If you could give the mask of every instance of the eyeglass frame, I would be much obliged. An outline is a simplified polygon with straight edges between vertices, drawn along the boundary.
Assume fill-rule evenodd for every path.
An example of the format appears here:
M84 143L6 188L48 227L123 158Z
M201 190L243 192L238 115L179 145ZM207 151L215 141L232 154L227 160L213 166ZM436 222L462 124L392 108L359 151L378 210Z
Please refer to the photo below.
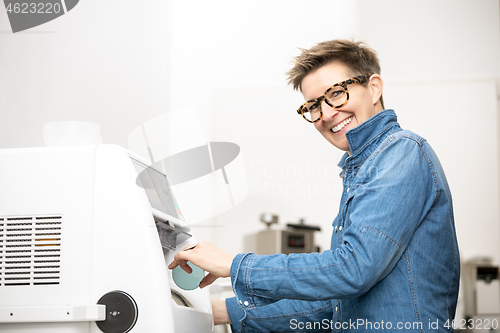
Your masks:
M349 94L347 86L351 84L359 83L363 83L369 80L373 74L366 74L362 75L359 75L335 84L328 88L323 95L317 98L307 101L301 105L297 111L297 113L302 115L304 119L310 123L314 123L318 121L322 118L323 114L321 106L321 102L324 100L330 107L335 108L339 108L347 104L349 100ZM340 105L336 106L332 105L330 101L325 97L334 87L342 86L346 93L346 101ZM317 120L312 121L306 118L306 117L302 111L305 105L310 103L318 103L320 110L320 114Z

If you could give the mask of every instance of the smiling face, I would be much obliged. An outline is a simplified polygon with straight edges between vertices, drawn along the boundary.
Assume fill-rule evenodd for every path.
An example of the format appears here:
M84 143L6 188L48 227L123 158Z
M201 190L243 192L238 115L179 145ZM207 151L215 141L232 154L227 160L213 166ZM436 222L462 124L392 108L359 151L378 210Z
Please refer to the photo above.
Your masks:
M347 86L349 94L349 100L344 106L337 108L332 108L323 101L321 106L323 115L321 119L313 124L322 135L325 139L336 147L344 151L350 151L345 134L348 130L356 127L377 113L383 110L380 100L382 93L382 79L378 74L374 74L365 85L359 84L351 84ZM349 79L354 76L345 64L338 62L332 62L321 67L305 76L301 83L301 89L305 100L310 100L318 97L324 94L326 90L336 83Z

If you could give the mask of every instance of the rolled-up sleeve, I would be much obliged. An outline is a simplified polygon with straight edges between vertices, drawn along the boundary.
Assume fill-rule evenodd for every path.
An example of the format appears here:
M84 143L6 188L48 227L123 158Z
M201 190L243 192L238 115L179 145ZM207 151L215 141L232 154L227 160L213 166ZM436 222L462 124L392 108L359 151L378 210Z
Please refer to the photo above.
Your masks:
M309 332L331 332L332 305L331 301L317 301L313 302L283 299L267 305L248 309L235 298L226 299L226 304L231 321L232 332L301 332L305 329Z

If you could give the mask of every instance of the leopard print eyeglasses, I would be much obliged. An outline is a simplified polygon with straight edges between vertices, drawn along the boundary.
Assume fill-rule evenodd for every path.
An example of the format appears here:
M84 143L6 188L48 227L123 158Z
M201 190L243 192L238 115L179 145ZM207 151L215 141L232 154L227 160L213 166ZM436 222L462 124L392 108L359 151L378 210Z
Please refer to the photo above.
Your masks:
M358 83L363 83L369 80L372 74L366 74L358 76L349 79L335 84L326 90L326 92L320 97L310 100L301 105L297 112L297 113L302 115L306 121L313 123L319 121L322 117L322 112L321 105L323 101L331 107L338 108L345 106L349 99L348 85Z

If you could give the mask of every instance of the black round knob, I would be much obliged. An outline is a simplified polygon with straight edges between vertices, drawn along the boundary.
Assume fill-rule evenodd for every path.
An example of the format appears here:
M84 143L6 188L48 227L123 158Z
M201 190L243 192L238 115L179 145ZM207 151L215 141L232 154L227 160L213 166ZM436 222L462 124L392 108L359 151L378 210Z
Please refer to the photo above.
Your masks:
M125 333L130 331L136 323L138 316L138 308L136 303L130 295L122 291L112 291L102 296L96 304L101 304L106 306L106 319L103 321L96 321L96 324L101 331L105 333Z

